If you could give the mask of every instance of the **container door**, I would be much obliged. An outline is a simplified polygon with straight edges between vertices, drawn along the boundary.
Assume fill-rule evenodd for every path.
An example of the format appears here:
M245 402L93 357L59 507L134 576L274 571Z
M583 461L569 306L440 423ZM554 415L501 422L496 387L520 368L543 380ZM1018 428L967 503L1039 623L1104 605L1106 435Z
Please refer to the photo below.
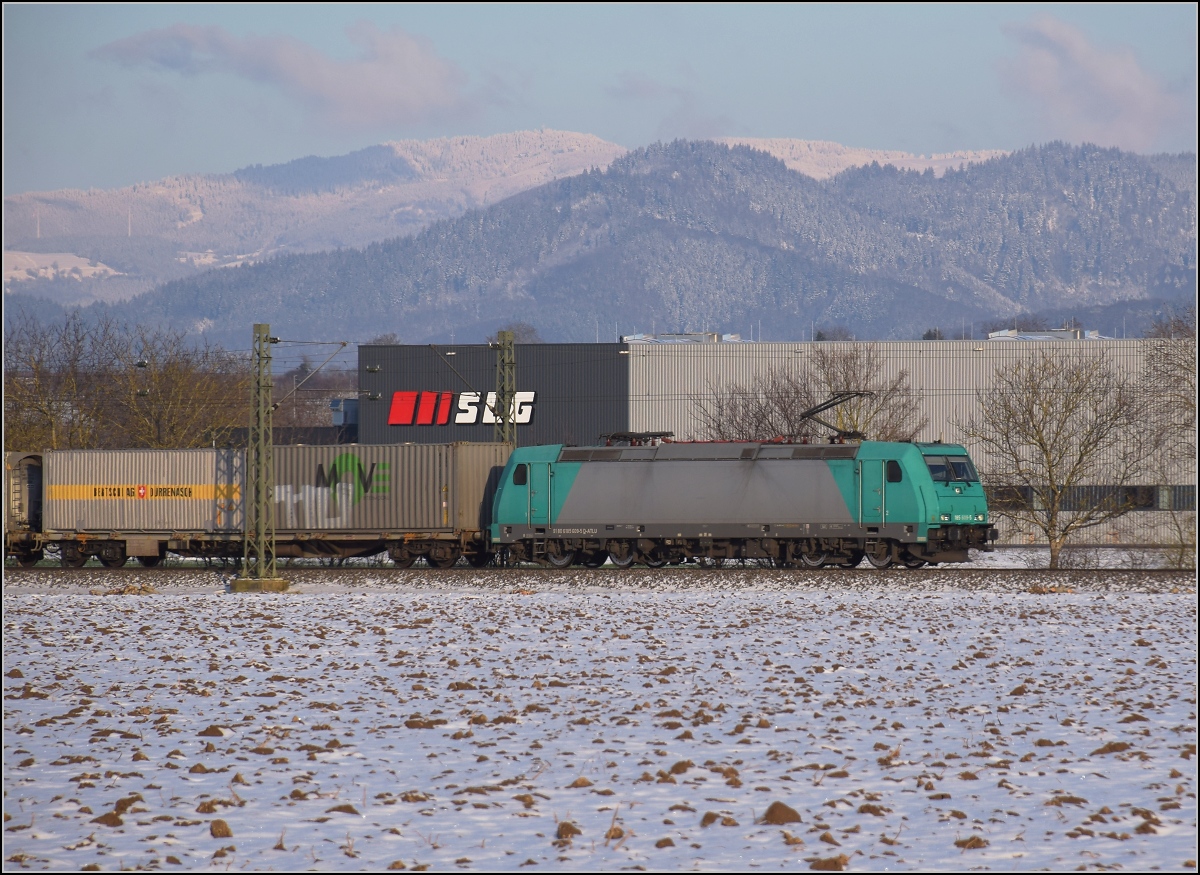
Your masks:
M42 473L41 458L32 456L21 458L8 471L9 485L9 512L7 520L9 531L41 531ZM17 457L15 453L9 456L10 459Z
M529 467L529 525L534 526L548 526L550 522L551 481L550 472L550 463L542 462L530 462Z
M885 460L860 460L858 464L859 473L860 495L859 522L863 525L879 526L884 520L886 495Z

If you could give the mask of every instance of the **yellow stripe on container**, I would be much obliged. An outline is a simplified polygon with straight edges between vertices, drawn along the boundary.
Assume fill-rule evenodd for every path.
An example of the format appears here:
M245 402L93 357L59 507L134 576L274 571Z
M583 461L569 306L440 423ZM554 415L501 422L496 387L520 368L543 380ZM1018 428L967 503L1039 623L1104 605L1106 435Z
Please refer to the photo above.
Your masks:
M62 484L48 486L49 499L53 501L118 500L200 500L204 501L240 499L240 487L214 484L182 484L147 483L143 484Z

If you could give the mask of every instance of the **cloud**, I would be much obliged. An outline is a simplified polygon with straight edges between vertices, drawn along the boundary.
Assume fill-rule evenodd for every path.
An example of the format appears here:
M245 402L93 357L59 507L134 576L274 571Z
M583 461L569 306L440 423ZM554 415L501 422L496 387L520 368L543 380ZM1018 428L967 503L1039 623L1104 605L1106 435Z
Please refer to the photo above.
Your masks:
M650 78L637 73L623 72L619 77L617 84L608 87L606 91L610 97L622 100L635 100L658 99L671 94L673 90Z
M1093 45L1079 29L1051 16L1040 16L1029 23L1005 27L1006 34L1019 44L1019 56L1001 62L1001 77L1010 87L1029 100L1042 119L1050 136L1076 142L1085 141L1140 152L1153 151L1162 140L1172 139L1194 124L1194 80L1190 97L1174 91L1141 66L1129 48L1104 49Z
M346 32L359 51L357 59L345 60L330 58L311 46L286 36L240 38L217 26L203 27L181 24L136 35L107 44L93 52L95 57L125 65L192 76L227 74L275 86L329 122L362 127L416 123L470 112L473 105L464 92L466 76L457 65L438 56L429 41L395 28L383 33L370 23L361 21Z
M621 74L616 84L605 89L608 96L617 100L663 103L667 106L657 126L656 136L662 140L676 138L707 139L728 134L732 131L733 121L725 115L712 115L700 109L702 102L697 92L693 89L665 84L640 74L626 72Z

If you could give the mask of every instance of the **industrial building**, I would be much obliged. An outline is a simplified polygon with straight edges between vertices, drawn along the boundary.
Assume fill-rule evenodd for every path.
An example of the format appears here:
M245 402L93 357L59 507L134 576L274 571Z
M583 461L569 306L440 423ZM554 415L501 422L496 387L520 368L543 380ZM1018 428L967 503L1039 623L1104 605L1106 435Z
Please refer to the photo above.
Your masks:
M882 384L906 372L914 424L924 422L915 439L967 444L981 470L986 471L989 459L962 434L962 424L987 401L999 369L1051 347L1065 352L1082 349L1101 355L1127 376L1142 373L1147 349L1145 340L1111 340L1081 331L1062 339L1027 339L1014 334L973 341L746 343L711 335L674 335L669 343L638 334L609 344L532 344L516 346L516 432L519 445L558 443L585 445L601 441L603 435L621 432L672 432L676 440L711 440L701 411L721 387L755 385L773 372L803 371L818 356L870 348L880 363L878 378ZM494 440L495 427L487 396L496 391L496 352L485 345L418 346L364 345L359 347L359 442L370 444ZM1181 523L1194 527L1196 479L1195 457L1183 457L1153 478L1147 473L1140 507L1112 525L1088 531L1080 540L1109 545L1170 542ZM1010 543L1035 543L1035 535L1001 526L1002 538ZM1106 486L1101 475L1095 485Z

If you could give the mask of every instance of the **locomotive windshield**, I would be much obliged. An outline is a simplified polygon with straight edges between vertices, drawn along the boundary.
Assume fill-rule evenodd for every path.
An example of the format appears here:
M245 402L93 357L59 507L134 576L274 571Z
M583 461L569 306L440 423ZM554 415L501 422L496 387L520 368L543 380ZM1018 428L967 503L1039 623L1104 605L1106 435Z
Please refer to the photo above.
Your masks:
M936 482L950 482L955 481L976 482L980 479L969 457L963 456L926 456L925 460L932 478Z

